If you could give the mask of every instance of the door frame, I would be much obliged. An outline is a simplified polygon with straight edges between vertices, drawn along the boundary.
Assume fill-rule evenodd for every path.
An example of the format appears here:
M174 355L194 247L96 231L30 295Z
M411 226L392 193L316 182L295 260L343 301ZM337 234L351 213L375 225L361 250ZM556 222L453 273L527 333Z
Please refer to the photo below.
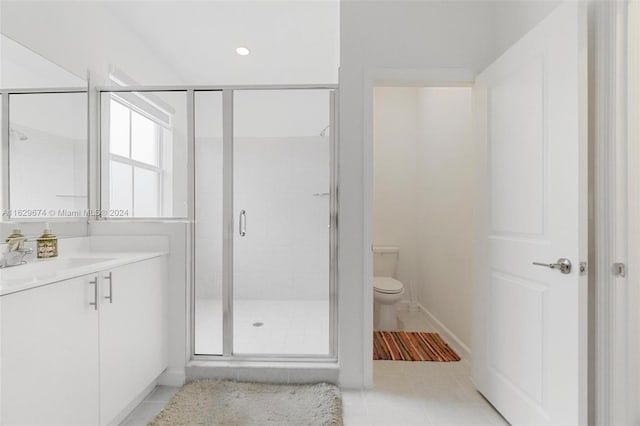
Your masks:
M364 71L363 130L363 206L362 216L363 220L362 262L363 268L362 272L363 282L362 294L363 306L363 327L362 331L363 341L362 363L363 369L363 386L368 389L373 383L373 340L369 338L373 333L373 293L370 285L366 284L373 282L373 219L374 139L374 91L376 87L385 86L410 87L473 87L477 72L469 68L431 68L423 69L401 68L371 68Z
M640 34L636 32L634 41L629 40L628 22L631 2L595 2L589 7L590 30L590 111L591 129L590 142L592 153L594 191L593 222L595 231L592 239L595 259L589 275L593 278L594 343L592 347L594 354L590 367L594 368L592 419L594 424L635 424L640 417L637 399L640 395L640 336L640 315L637 311L640 288L637 271L640 266L640 201L640 149L637 145L640 129L630 117L640 112L637 99L633 104L630 92L640 98L640 79L631 80L631 76L640 70L640 55L631 53L630 47L640 48ZM622 264L625 270L623 275L616 268L616 264ZM640 15L638 5L634 5L636 20Z
M637 406L637 402L640 397L640 362L640 315L638 311L638 301L640 297L640 283L636 272L640 267L640 123L630 118L640 116L640 29L636 28L627 32L627 72L630 77L626 83L626 92L629 96L627 104L627 118L628 175L628 212L629 222L626 234L630 240L628 246L629 275L628 282L631 294L627 299L630 305L629 313L633 316L628 320L631 325L628 332L629 352L629 359L634 360L625 376L633 378L628 388L627 395L628 414L630 421L628 423L637 422L640 417L640 410ZM627 23L632 21L640 22L640 3L629 3L625 18ZM627 25L630 30L632 25Z

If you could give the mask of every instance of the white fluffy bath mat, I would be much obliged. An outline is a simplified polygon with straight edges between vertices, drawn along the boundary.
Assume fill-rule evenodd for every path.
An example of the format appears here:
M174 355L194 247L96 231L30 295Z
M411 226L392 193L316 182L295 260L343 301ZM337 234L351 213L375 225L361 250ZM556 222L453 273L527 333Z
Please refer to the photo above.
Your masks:
M204 380L190 383L183 386L167 405L149 425L154 426L197 425L249 426L284 425L299 426L303 425L342 426L341 396L338 388L334 385L324 383L308 385L290 385L247 383L224 381Z

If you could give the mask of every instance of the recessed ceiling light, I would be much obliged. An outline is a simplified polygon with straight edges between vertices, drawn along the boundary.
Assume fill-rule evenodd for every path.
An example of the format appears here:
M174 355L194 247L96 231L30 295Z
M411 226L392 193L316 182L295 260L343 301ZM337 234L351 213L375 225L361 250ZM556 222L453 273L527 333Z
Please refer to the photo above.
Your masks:
M250 50L246 47L240 47L236 48L236 53L241 56L246 56L250 54Z

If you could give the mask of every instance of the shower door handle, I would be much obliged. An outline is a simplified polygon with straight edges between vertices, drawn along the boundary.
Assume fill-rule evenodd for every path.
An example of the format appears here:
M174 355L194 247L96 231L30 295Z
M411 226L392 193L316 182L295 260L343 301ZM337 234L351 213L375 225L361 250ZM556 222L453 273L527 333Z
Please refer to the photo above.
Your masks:
M241 210L239 218L239 235L243 238L246 234L246 212L245 210Z

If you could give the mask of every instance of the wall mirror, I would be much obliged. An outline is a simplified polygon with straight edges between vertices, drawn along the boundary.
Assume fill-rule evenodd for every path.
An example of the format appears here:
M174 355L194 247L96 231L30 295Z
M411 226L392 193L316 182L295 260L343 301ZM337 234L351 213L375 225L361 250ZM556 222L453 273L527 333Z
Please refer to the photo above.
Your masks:
M0 133L2 152L0 187L2 191L2 221L86 220L88 213L88 131L87 127L88 91L88 82L69 72L5 35L0 33L0 85L2 129Z

